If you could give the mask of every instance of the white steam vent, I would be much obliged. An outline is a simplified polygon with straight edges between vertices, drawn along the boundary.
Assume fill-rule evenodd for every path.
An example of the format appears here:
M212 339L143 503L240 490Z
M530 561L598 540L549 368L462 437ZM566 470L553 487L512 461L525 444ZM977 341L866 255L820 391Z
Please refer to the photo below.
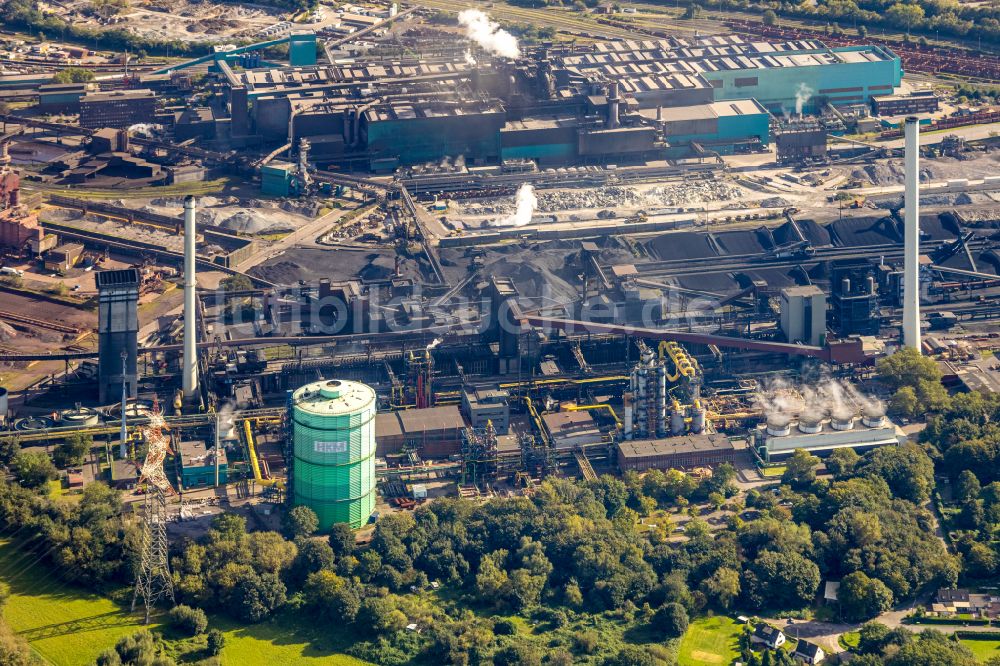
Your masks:
M885 412L881 405L869 405L864 408L862 414L862 422L865 427L872 428L878 428L885 425L886 419Z
M517 59L521 55L517 39L514 35L501 28L484 13L474 9L467 9L458 14L458 23L466 28L466 35L469 40L474 42L487 52L504 58Z
M522 227L529 224L538 206L538 201L533 188L530 184L525 183L521 185L516 194L516 204L515 211L509 215L498 219L491 222L491 226L504 227Z
M823 420L823 413L816 411L811 411L802 414L800 417L798 427L802 433L813 434L821 432L823 428L822 422Z
M787 436L791 433L790 419L782 415L779 414L768 417L766 428L768 434L775 437Z

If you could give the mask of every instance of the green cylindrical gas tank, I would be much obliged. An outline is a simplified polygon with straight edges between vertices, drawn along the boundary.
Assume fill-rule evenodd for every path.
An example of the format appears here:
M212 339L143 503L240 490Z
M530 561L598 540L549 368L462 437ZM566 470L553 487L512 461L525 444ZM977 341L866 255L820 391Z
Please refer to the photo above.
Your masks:
M293 500L295 505L303 505L313 509L319 518L321 530L329 529L334 523L347 523L356 528L364 524L374 510L376 497L374 421L377 403L375 391L363 383L341 380L324 380L303 386L293 393L291 419L293 450Z

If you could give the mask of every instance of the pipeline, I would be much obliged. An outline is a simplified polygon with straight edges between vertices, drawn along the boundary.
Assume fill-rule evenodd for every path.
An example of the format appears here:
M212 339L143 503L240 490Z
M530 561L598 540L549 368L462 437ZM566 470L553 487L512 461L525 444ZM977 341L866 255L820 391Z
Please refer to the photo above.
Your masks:
M574 405L563 407L563 411L579 411L602 410L607 410L609 414L613 419L618 427L622 428L622 422L610 404L592 404L590 405Z
M271 478L265 479L261 472L254 439L250 425L250 419L243 419L243 425L244 433L249 457L254 476L255 481L265 487L275 486L280 488L284 485L280 480Z

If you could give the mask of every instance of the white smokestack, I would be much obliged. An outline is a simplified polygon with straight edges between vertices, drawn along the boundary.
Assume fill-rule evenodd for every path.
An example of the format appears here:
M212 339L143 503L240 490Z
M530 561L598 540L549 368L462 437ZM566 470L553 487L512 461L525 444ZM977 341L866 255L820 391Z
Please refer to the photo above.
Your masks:
M903 341L905 346L921 351L919 288L918 266L919 262L919 119L912 116L905 119L905 183L904 252Z
M533 186L526 183L521 185L516 194L516 210L512 214L496 220L491 223L491 226L510 226L521 227L529 224L538 205L537 197L535 196Z
M467 9L458 14L458 23L465 27L467 38L477 44L486 51L492 54L511 59L516 59L520 57L520 51L516 37L504 30L481 11L473 9Z
M198 384L198 374L196 344L197 336L196 320L197 316L195 296L196 274L195 249L196 241L196 204L193 196L186 196L184 203L184 335L182 365L183 369L183 391L185 398L194 398Z

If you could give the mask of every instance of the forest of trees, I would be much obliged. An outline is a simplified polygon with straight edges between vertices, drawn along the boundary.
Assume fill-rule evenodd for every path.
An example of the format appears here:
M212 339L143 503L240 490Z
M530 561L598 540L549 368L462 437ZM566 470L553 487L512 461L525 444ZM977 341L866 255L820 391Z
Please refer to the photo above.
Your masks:
M381 664L405 663L417 656L440 663L487 664L506 650L532 651L532 644L510 639L510 627L490 616L521 615L558 626L580 617L619 617L664 643L650 663L671 663L670 651L691 617L713 610L786 611L812 605L822 578L846 580L845 614L864 620L924 589L956 583L961 564L934 535L930 513L918 505L929 497L932 462L918 445L907 445L840 461L836 478L829 480L802 473L776 491L750 491L744 508L734 496L733 469L724 465L714 477L701 481L675 471L583 482L555 478L542 483L534 498L504 498L481 504L459 499L441 499L411 512L381 517L369 548L356 548L350 531L341 527L328 535L314 536L315 518L306 508L288 513L283 533L248 530L244 519L232 513L217 517L205 538L174 544L172 563L179 603L255 623L279 613L301 613L304 623L322 619L359 637L350 652ZM130 583L133 563L132 534L122 521L119 495L99 482L88 486L78 504L55 503L32 489L0 482L0 522L5 529L16 528L62 578L99 589L109 583ZM681 509L694 503L724 504L737 512L715 532L699 517L688 522L685 542L670 541L671 525L664 519L653 529L638 520L659 508ZM591 646L586 637L553 647L569 657L587 648L614 663L629 646ZM422 595L433 580L449 591L449 602L427 604ZM201 621L184 612L185 627L198 627ZM402 629L412 622L428 629L419 634ZM802 469L817 462L804 459Z
M821 460L800 450L790 458L780 482L740 494L731 465L721 465L711 477L699 478L672 470L580 481L552 478L541 483L532 497L498 498L485 503L445 497L408 512L385 514L376 525L370 545L358 546L346 525L318 535L316 514L301 506L285 513L281 532L250 530L244 518L232 512L215 518L204 537L173 543L171 563L178 604L169 620L185 635L202 634L208 626L205 610L251 624L282 615L303 623L323 622L347 632L350 653L376 663L503 664L570 663L584 655L592 664L672 664L678 641L691 619L712 612L789 613L812 607L822 580L841 580L841 619L861 623L935 588L993 579L1000 571L995 535L1000 524L1000 398L971 392L937 400L919 441L859 454L841 449L824 461L828 475L817 475ZM52 500L46 491L52 464L47 454L26 454L11 446L0 449L0 460L14 480L0 482L0 527L57 577L101 591L133 581L136 535L118 494L100 482L87 485L77 503ZM869 666L931 666L966 663L960 645L933 632L880 635L870 624L860 663ZM896 393L931 380L925 359L899 353L878 367L887 390ZM552 630L545 644L526 638L512 619L519 616ZM608 621L627 628L624 639L586 630L554 631L571 625L599 627ZM71 464L90 443L71 439L55 450L60 459ZM938 533L931 501L943 506L950 551ZM142 653L149 639L137 635L121 647L128 655ZM748 663L780 663L781 655L746 656ZM709 524L703 513L725 508L725 519ZM684 539L676 539L672 518L684 517ZM114 650L105 655L107 664L130 663ZM950 479L945 502L934 474ZM939 655L928 660L910 659L915 654ZM422 632L405 630L413 622Z

